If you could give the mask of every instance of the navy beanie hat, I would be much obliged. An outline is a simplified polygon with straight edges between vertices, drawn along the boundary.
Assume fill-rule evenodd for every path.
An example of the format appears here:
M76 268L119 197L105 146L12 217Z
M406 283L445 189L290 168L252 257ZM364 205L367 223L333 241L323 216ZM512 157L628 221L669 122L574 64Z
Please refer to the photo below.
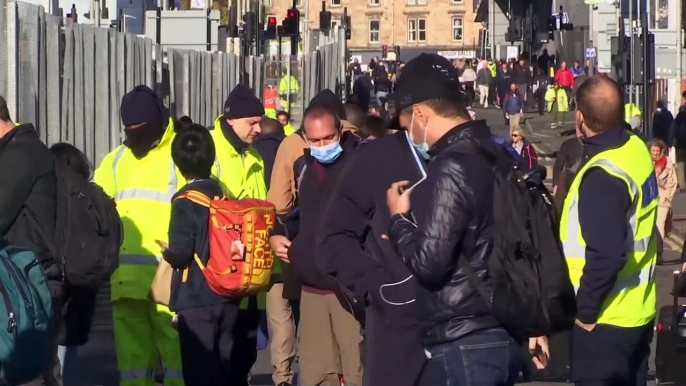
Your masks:
M260 117L264 115L265 111L262 103L252 92L249 88L239 83L230 93L224 105L224 117L227 119L235 119L251 117Z
M166 120L166 115L164 107L161 100L153 90L144 85L139 85L122 97L120 109L120 113L123 125L128 126L144 123L164 123Z

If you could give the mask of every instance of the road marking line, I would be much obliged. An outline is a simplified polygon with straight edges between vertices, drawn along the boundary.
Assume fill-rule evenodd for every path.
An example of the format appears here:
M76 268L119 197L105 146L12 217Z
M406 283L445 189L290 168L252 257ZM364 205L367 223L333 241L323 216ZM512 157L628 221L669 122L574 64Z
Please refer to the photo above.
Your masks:
M667 240L669 240L675 244L677 245L676 251L677 250L681 250L683 245L684 245L684 238L679 235L675 232L673 231L667 238Z

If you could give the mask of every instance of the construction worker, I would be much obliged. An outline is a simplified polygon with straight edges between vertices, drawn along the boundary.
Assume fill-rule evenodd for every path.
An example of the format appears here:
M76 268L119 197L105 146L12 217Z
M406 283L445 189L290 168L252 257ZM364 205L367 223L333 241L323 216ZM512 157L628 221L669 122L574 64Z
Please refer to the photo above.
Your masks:
M626 103L624 106L624 116L625 122L630 124L632 119L632 118L636 117L640 120L642 120L641 111L634 103Z
M251 144L257 135L261 133L260 122L265 112L262 104L252 91L240 83L231 92L224 105L224 114L216 118L212 135L216 149L216 160L213 174L220 182L227 195L237 199L248 198L267 199L263 159ZM262 311L266 309L266 293L259 294L242 300L238 317L234 331L234 339L231 358L230 380L228 384L236 386L248 386L248 375L257 358L257 332Z
M291 71L290 77L285 69L283 72L283 76L280 81L279 84L280 105L282 109L290 113L292 105L296 102L298 96L299 90L299 82Z
M656 306L655 268L657 259L657 239L655 230L658 202L658 188L653 163L644 141L624 127L622 108L622 91L619 85L609 77L597 75L588 79L577 90L576 129L585 149L587 159L578 171L564 202L561 219L560 236L569 270L570 279L576 290L577 317L573 332L573 380L578 385L646 385Z
M151 285L162 253L156 241L167 241L171 208L171 198L185 182L172 161L170 149L175 133L174 123L168 116L159 97L148 86L137 86L122 98L120 112L126 138L123 144L108 154L95 172L95 182L101 186L107 194L114 198L123 224L124 238L120 254L120 265L111 278L111 287L114 325L115 345L120 373L120 386L149 386L155 384L154 370L159 357L162 361L165 386L183 386L179 341L177 333L173 326L173 313L165 306L154 303L149 297Z
M565 115L568 110L569 103L568 102L567 93L562 89L560 87L557 81L553 80L553 87L545 91L544 99L547 103L547 110L550 115L550 127L553 132L559 135L562 135Z
M285 111L279 111L277 114L277 119L281 124L283 126L285 135L287 136L294 133L296 130L292 124L291 119L291 117L289 113Z

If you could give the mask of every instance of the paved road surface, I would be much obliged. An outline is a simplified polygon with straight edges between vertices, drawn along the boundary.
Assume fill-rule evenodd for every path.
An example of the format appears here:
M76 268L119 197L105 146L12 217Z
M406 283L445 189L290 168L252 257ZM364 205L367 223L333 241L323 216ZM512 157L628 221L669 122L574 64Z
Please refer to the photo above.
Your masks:
M113 386L117 385L116 359L113 347L113 339L109 311L104 308L100 311L90 342L67 359L67 367L65 371L65 386L93 386L100 385ZM554 137L547 126L547 117L540 117L529 114L530 118L525 125L527 136L534 144L543 157L542 164L551 166L555 156L554 152L559 146L563 139ZM659 306L671 304L671 298L668 293L672 283L672 271L680 266L678 262L681 247L683 244L683 226L677 226L682 232L676 234L667 241L668 249L664 255L669 265L657 267L658 295ZM268 351L261 351L252 373L252 385L259 386L273 385L271 378L271 369ZM477 109L477 119L486 119L494 132L507 136L509 131L502 120L499 111L495 109L485 110ZM677 196L675 203L675 214L686 214L686 194ZM537 382L529 385L556 385L556 383L545 383ZM651 368L654 368L654 359L651 359ZM573 129L572 124L568 129ZM654 380L649 385L654 385Z

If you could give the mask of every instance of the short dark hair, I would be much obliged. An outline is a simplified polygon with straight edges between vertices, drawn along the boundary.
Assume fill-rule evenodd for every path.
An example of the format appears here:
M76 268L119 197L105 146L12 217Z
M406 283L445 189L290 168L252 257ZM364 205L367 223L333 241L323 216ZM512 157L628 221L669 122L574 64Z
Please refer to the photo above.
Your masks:
M461 94L459 95L453 95L446 97L441 97L427 100L420 103L425 105L435 112L438 115L445 118L460 118L468 120L472 120L467 110L468 103L466 95ZM411 106L403 110L404 113L411 113Z
M179 118L179 122L181 122L185 124L191 124L193 123L192 119L188 116L181 116L183 117Z
M88 180L92 179L93 167L85 154L77 148L71 144L62 142L55 144L50 147L51 152L55 158L57 163L63 166Z
M350 103L344 105L346 120L350 122L354 127L359 128L365 124L366 119L366 115L359 105Z
M659 149L663 151L666 149L666 145L665 142L659 139L653 139L648 143L648 147L649 149L654 146L659 148Z
M303 120L303 128L304 126L304 122L309 118L322 118L326 116L331 116L334 121L334 125L339 131L341 128L341 121L337 114L332 110L322 106L314 106L316 107L307 108L304 113Z
M260 122L260 126L263 134L267 134L278 133L285 134L284 129L280 122L278 120L263 116Z
M683 91L681 95L683 98L686 98L686 91Z
M376 138L380 138L384 136L388 133L388 129L385 120L380 117L371 115L367 117L364 125L361 129L363 133L369 136L372 136Z
M613 127L621 126L624 122L623 91L618 83L609 77L596 75L585 80L578 88L576 94L577 109L583 115L586 126L595 133L600 133Z
M277 115L277 118L281 116L285 116L288 120L289 122L290 120L290 114L286 111L278 111L276 117Z
M6 101L1 95L0 98L0 121L9 122L13 121L12 120Z
M211 177L211 170L215 160L216 152L214 143L210 133L207 128L197 124L192 124L176 134L172 144L171 155L174 162L183 176L187 179L205 179Z

